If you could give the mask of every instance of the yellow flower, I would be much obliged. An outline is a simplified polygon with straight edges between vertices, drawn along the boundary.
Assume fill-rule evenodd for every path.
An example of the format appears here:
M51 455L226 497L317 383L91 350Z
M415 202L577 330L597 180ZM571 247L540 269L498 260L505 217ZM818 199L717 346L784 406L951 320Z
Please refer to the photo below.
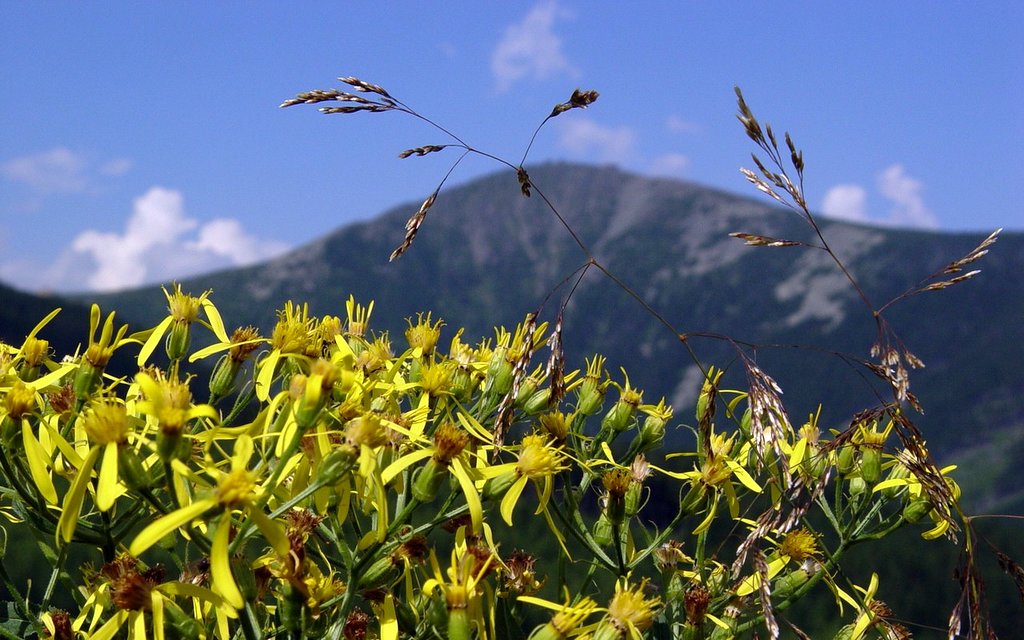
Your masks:
M581 626L586 619L600 609L595 601L588 597L584 597L574 604L570 604L567 598L562 605L531 596L519 596L519 601L551 609L556 612L549 622L535 630L530 636L531 640L562 640L582 633Z
M443 320L438 320L433 324L430 312L417 314L417 321L414 325L411 318L407 319L408 327L405 332L405 336L415 357L428 356L432 354L440 337L441 328L444 324Z
M93 401L88 408L80 417L76 426L92 443L85 457L78 466L78 470L65 497L58 525L58 536L66 542L71 542L80 515L83 502L95 467L99 463L100 469L95 492L95 505L101 511L108 511L122 492L119 471L119 450L129 444L129 436L134 436L134 427L137 419L129 415L124 404L115 399L99 399Z
M208 512L217 509L223 513L211 524L215 527L210 554L210 571L213 591L228 604L237 609L244 607L244 600L231 572L229 548L233 511L241 511L254 523L277 554L283 556L289 552L290 544L282 526L268 517L259 505L259 498L268 487L258 484L259 475L247 468L254 449L253 441L248 435L241 435L236 442L229 471L211 470L211 474L217 476L217 484L207 496L168 514L151 523L137 535L129 548L131 555L138 556L167 535L189 525L192 521L204 518Z
M484 561L464 547L460 550L453 550L451 556L451 565L447 572L447 579L441 570L435 553L431 549L430 560L434 575L423 584L422 592L428 596L436 590L442 592L448 612L448 638L470 638L470 627L474 625L481 629L485 628L481 598L483 594L481 584L493 562L493 556L489 555Z
M118 636L122 628L128 628L128 637L164 639L166 633L165 624L173 625L172 620L187 620L199 627L198 623L175 603L174 596L192 597L196 602L214 605L219 627L227 629L226 618L235 615L219 596L207 589L175 580L164 582L164 569L159 564L149 568L142 568L137 559L124 553L102 567L98 576L99 580L71 628L81 630L92 640L109 640ZM105 623L99 624L108 608L112 613ZM193 611L198 612L210 608L200 606ZM57 622L51 620L55 631Z
M197 297L182 292L180 284L174 283L171 291L162 288L168 304L168 316L149 332L138 355L138 366L144 366L162 338L166 335L165 349L171 362L184 358L191 344L191 325L198 320L200 309L204 312L208 322L202 323L210 329L220 342L227 342L228 338L219 312L208 298L212 291L208 290Z
M643 637L642 633L653 624L655 613L661 603L659 598L647 598L643 592L647 583L646 579L631 587L625 578L616 583L614 595L608 605L606 615L594 632L593 640L610 640L627 637L639 639Z

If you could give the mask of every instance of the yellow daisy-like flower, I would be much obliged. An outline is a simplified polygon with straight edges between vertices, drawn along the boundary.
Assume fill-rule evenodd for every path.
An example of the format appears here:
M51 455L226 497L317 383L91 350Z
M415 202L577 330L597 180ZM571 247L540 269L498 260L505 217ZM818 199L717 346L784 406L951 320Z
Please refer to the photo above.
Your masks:
M652 625L657 611L661 604L659 597L648 598L643 594L647 583L646 579L635 585L631 585L624 579L616 583L615 592L607 608L607 613L594 632L593 640L613 640L627 637L641 639L642 633Z
M554 603L532 596L520 596L517 600L557 611L549 622L535 630L530 636L531 640L561 640L581 634L583 631L581 627L585 620L600 609L595 601L586 596L574 604L570 604L567 599L563 604Z
M218 477L217 484L207 496L162 517L143 529L136 537L129 548L132 555L138 556L167 535L188 525L195 520L204 518L208 512L218 509L222 512L215 522L209 523L215 526L210 554L210 571L213 591L238 610L244 606L244 600L231 572L229 548L233 511L241 511L253 522L276 553L282 556L288 553L290 545L283 527L268 517L259 506L259 497L267 488L258 484L259 478L256 472L249 470L248 466L254 447L252 439L243 434L236 442L229 471L213 471Z

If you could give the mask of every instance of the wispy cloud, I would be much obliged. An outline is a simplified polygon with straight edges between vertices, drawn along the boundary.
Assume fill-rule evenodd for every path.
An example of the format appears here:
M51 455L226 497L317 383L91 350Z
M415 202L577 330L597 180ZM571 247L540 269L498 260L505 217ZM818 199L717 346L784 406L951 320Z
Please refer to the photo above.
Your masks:
M88 229L77 236L58 264L58 272L50 275L62 277L59 288L85 287L93 290L108 291L137 286L150 282L181 277L216 268L249 264L278 254L289 248L284 243L260 239L246 232L239 221L231 218L219 218L202 224L185 213L183 196L179 191L158 187L153 187L134 201L133 209L122 232L104 232Z
M563 52L561 39L554 30L556 21L568 15L552 0L547 0L534 6L520 22L507 27L492 56L491 69L499 91L507 91L518 81L525 78L544 79L558 74L575 75L576 71Z
M700 125L684 119L676 114L672 114L666 119L665 126L668 131L674 133L695 133L700 131L701 129Z
M0 165L0 173L6 180L26 186L38 194L85 191L89 185L85 172L87 163L83 157L64 147L58 147L47 151L14 158Z
M577 117L563 120L558 123L559 135L558 144L568 152L583 159L625 164L636 156L637 135L632 128L625 126L618 127L602 125L590 119Z
M924 187L922 182L908 175L903 165L896 162L877 175L876 183L879 193L889 204L889 210L885 216L870 215L867 204L868 192L863 186L855 184L836 184L825 193L821 209L826 216L858 222L872 223L881 225L932 229L940 227L936 216L926 205L922 194Z
M689 169L691 162L688 156L680 153L667 153L656 157L651 161L648 169L648 173L658 176L677 178L685 177Z
M97 162L82 154L65 147L56 147L46 151L15 157L0 164L0 178L4 182L20 186L23 190L22 196L27 196L16 208L26 213L39 208L44 198L59 194L95 194L101 192L104 179L124 175L132 169L134 163L128 158L118 158Z

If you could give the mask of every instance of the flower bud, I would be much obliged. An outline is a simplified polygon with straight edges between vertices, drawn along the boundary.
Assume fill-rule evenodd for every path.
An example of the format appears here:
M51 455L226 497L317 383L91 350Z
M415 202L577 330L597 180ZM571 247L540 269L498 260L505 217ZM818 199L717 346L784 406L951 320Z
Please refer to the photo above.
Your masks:
M910 477L910 470L904 464L897 462L890 470L887 479L903 480ZM881 491L884 498L890 500L896 497L906 489L905 485L894 485L887 487Z
M862 451L861 466L861 476L868 485L873 485L878 482L881 472L881 449L877 447L865 446Z
M772 592L773 596L783 600L794 594L798 588L805 584L812 575L800 566L792 571L783 575L776 580L772 588Z
M356 454L349 447L342 447L333 450L325 456L316 469L316 478L326 486L332 486L337 484L353 469L358 458Z
M212 397L217 398L222 398L228 395L233 390L236 379L242 364L225 353L218 361L209 380L209 390Z
M838 452L836 466L839 473L845 476L853 471L856 463L857 448L853 445L848 443L841 446Z
M182 320L175 320L172 324L170 330L165 339L165 350L171 362L179 360L187 355L190 344L191 336L191 322L187 322Z
M510 471L498 476L487 480L484 486L481 496L483 500L493 500L502 498L515 482L518 477L514 471Z
M103 367L94 365L87 361L83 360L77 370L73 385L73 390L75 395L81 402L91 397L100 384L103 376Z
M594 539L600 546L609 546L613 540L613 525L608 516L606 511L602 511L597 521L594 523L592 533Z
M912 524L921 520L932 508L930 501L926 498L922 497L918 497L908 501L904 507L902 513L904 520Z
M152 484L152 479L150 473L144 466L139 456L135 450L128 446L122 446L118 448L118 473L120 478L129 489L136 490L147 488Z
M431 458L427 462L425 466L417 470L414 476L412 487L412 493L414 498L419 501L425 503L432 502L436 497L443 483L448 477L447 468Z
M513 367L506 358L509 349L500 346L494 350L489 361L485 376L484 389L483 394L503 396L511 390L513 383Z

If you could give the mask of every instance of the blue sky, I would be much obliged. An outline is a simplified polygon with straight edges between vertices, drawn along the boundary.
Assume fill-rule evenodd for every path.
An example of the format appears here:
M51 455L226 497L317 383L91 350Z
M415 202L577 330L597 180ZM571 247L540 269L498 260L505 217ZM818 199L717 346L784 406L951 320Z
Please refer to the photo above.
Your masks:
M805 155L808 200L819 212L872 223L986 233L997 227L1024 230L1019 190L1024 181L1024 33L1024 4L1013 2L942 3L926 2L786 3L596 2L543 0L539 2L236 2L60 3L0 2L0 279L28 290L116 289L266 259L346 224L429 195L456 156L448 154L398 160L399 150L450 141L441 133L398 113L321 116L313 107L277 108L281 101L307 89L340 87L337 77L350 74L381 85L415 109L454 131L474 146L517 163L535 125L578 86L602 93L595 106L551 120L531 152L532 162L557 159L615 164L637 172L678 177L754 196L739 171L753 150L735 119L733 85L740 85L758 117L792 133ZM476 157L463 163L451 179L457 184L499 167Z

